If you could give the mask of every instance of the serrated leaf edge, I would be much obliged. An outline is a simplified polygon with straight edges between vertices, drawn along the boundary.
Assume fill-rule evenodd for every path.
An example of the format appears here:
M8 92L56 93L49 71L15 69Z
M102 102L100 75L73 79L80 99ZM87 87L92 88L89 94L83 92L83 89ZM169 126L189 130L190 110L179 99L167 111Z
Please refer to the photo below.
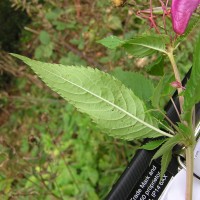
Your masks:
M60 78L65 81L77 87L90 94L91 95L96 96L94 97L98 98L103 101L115 108L119 110L135 120L139 122L145 126L161 134L162 135L169 137L173 137L172 135L157 128L151 125L135 116L118 106L111 102L110 102L107 100L96 94L81 86L77 85L77 84L66 79L61 76L57 75L56 75L59 79ZM15 57L16 57L20 59L25 63L27 64L27 61L25 60L30 60L30 61L32 60L24 56L21 56L17 54L10 54L13 55ZM49 73L54 75L55 76L55 74L45 68L46 69L42 68Z

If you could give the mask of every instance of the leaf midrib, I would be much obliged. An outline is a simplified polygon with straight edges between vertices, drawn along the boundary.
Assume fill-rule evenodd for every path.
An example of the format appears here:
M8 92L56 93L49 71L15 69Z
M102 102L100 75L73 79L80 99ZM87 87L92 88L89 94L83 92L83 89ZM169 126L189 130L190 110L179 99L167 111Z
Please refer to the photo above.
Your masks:
M168 53L166 51L159 48L155 48L155 47L143 44L135 42L131 42L130 44L133 44L144 47L155 50L162 52L166 54Z

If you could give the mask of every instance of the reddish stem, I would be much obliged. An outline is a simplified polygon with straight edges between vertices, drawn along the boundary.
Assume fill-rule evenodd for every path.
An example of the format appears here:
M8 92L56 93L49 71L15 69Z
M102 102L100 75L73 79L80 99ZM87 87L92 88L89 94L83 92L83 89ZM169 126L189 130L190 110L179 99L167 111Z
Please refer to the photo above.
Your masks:
M168 12L166 8L168 3L168 0L167 0L166 5L164 4L162 0L159 0L161 4L161 6L163 10L163 24L166 35L167 33L166 25L166 21L165 16L166 16Z
M159 35L160 33L160 32L158 28L154 19L155 18L157 17L153 15L152 0L150 0L150 6L149 13L145 12L147 11L145 9L144 12L140 10L140 11L137 12L137 15L141 16L142 18L147 19L150 23L150 27L155 29L155 30Z
M149 19L151 24L155 29L158 34L160 34L160 32L154 20L153 11L152 4L152 0L150 0L150 15Z

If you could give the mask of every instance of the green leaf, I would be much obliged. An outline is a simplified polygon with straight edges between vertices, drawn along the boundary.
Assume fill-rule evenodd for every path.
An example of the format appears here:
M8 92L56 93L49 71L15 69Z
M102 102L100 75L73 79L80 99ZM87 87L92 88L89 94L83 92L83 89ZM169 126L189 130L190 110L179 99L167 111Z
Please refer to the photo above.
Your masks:
M47 20L52 21L57 19L61 14L60 10L58 9L54 9L56 10L49 10L46 14L45 16Z
M105 38L98 41L96 42L99 43L110 49L116 49L116 48L121 46L123 44L123 40L122 40L119 38L115 36L111 35L112 36L109 36Z
M152 95L153 95L154 87L152 81L148 79L141 74L133 72L128 71L124 71L120 68L116 68L110 73L114 76L121 81L124 85L132 90L136 96L138 96L141 100L145 101L149 100ZM143 84L138 84L138 83L142 83Z
M149 142L145 144L140 147L142 149L149 150L153 150L157 148L167 140L165 139L160 139L158 140L154 140Z
M75 54L71 52L68 53L64 56L60 58L59 63L65 65L71 64L72 65L80 65L87 66L87 63L78 56Z
M39 39L42 44L47 45L51 42L51 40L48 32L45 31L41 31L39 35Z
M172 156L172 151L170 150L166 152L165 152L162 157L161 162L161 171L160 178L162 181L162 178L167 169L168 166L171 160Z
M52 42L51 42L47 45L41 45L36 48L34 54L35 58L38 59L50 58L52 56L53 52L53 47L54 47Z
M139 36L132 39L126 40L123 45L126 51L136 57L143 57L154 54L154 53L158 51L163 53L167 53L166 50L166 44L170 43L168 42L170 41L168 36L164 35L147 35L143 36Z
M55 21L52 23L56 26L56 30L61 31L67 29L68 25L67 23L59 21Z
M107 17L106 15L107 21L106 20L107 24L107 25L110 29L115 30L122 30L122 24L121 20L118 16L110 15L107 19Z
M199 87L200 79L200 35L197 40L196 45L194 50L193 59L193 65L191 75L186 86L186 89L183 95L184 95L184 103L183 107L185 112L190 111L193 107L194 105L200 101L200 91Z
M99 127L110 135L117 138L122 138L128 140L132 140L137 138L156 137L163 135L170 136L169 134L157 128L157 123L152 116L145 112L145 107L142 101L134 95L132 91L127 88L119 81L110 75L93 68L88 68L44 63L30 59L20 55L12 54L14 56L20 59L32 68L43 80L51 88L72 104L80 111L89 115Z
M98 171L92 167L88 166L84 166L86 167L82 167L82 173L84 176L88 176L88 178L94 186L97 184L99 177Z
M152 98L151 97L152 106L156 108L159 108L159 104L162 91L164 81L164 77L162 77L162 78L159 82L157 86L154 91Z
M168 75L164 75L160 80L154 91L152 98L151 96L152 106L155 108L161 108L163 107L162 104L165 105L165 101L164 103L161 101L164 101L164 97L168 96L167 97L168 100L169 98L169 96L173 94L174 89L175 88L171 87L170 82L174 81L173 80L173 77Z
M191 134L195 134L194 133L190 126L186 125L182 123L177 123L178 127L177 127L179 131L177 131L181 134L182 134L183 137L185 137L186 141L190 142L191 136Z
M183 140L182 135L178 134L168 139L159 149L155 154L152 159L156 159L161 156L165 154L166 152L171 151L172 151L172 148L177 144L182 142Z
M6 195L7 195L11 192L12 186L12 184L14 180L11 178L5 178L7 179L3 178L4 179L0 180L0 187L2 192Z
M155 61L148 66L146 68L147 72L152 75L159 76L163 76L164 74L164 58L163 56L159 56L156 60L157 61Z

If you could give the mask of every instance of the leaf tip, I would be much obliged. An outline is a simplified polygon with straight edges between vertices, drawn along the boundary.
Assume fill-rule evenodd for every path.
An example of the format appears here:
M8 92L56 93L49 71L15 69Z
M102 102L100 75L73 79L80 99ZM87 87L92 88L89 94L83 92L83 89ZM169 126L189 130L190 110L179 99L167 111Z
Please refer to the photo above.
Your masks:
M30 59L26 57L18 54L12 53L10 53L10 55L23 61Z

